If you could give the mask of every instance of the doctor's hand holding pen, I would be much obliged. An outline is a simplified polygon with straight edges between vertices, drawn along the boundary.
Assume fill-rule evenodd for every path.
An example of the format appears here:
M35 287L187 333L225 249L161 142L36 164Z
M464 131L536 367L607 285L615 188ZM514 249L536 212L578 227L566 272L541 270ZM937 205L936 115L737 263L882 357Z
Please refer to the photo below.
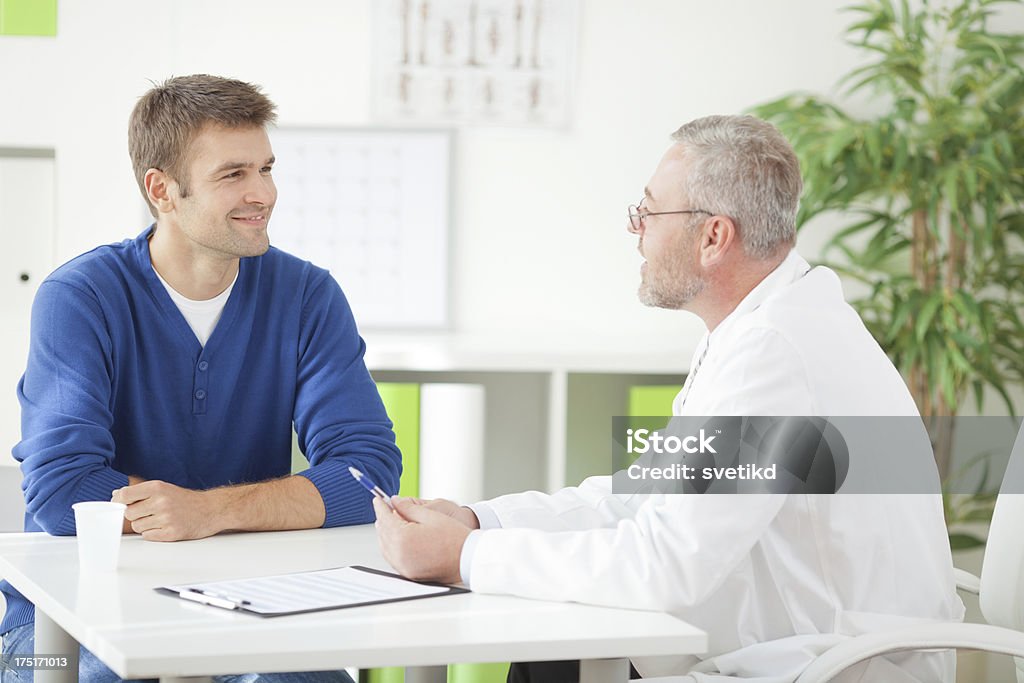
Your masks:
M455 519L461 522L472 529L479 529L479 522L474 512L469 508L464 508L449 500L443 499L426 500L413 497L405 498L415 505L423 505ZM349 466L349 471L353 478L377 499L381 500L393 510L396 509L392 501L398 496L390 497L368 476L356 468Z
M401 499L415 505L419 505L441 513L461 523L471 529L480 529L479 521L476 515L471 508L459 505L453 501L444 498L430 499L424 499L413 497L409 497ZM396 496L389 499L393 502L400 498Z
M372 479L354 467L349 467L349 472L373 497L373 506L377 519L375 523L382 555L402 576L416 580L432 580L447 583L457 583L461 581L460 562L462 549L471 531L480 527L475 513L452 502L442 499L431 501L387 495Z
M472 528L478 528L475 514L467 510L459 514L460 507L450 501L420 501L415 499L392 497L388 502L376 497L373 502L377 520L375 524L382 555L402 576L415 580L429 580L447 583L461 582L460 561L463 546ZM474 527L469 526L466 511L473 517Z
M412 499L430 509L441 513L458 521L471 529L480 529L479 521L476 515L471 508L460 505L450 500L441 498L428 500Z

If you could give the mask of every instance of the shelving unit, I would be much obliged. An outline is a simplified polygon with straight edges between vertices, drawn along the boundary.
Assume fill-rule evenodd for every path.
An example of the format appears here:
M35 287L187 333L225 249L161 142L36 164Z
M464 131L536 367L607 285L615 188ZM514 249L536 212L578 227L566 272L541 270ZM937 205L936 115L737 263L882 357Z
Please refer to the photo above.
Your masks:
M639 385L682 386L691 349L681 349L678 354L664 355L614 354L574 355L537 352L495 353L453 349L442 344L419 343L406 346L407 350L368 343L367 364L376 382L427 383L433 382L482 384L486 390L486 419L484 490L486 498L527 489L554 491L566 485L577 484L588 475L609 473L611 452L611 417L627 414L630 388Z

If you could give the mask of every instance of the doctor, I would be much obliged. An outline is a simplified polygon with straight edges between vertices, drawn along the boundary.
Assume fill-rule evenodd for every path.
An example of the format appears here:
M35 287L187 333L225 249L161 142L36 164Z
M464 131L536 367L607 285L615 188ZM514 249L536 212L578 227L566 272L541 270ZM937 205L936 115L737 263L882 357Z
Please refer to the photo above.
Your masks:
M644 677L673 675L676 682L755 679L761 683L792 681L813 657L840 639L913 619L960 619L963 607L955 593L950 552L939 497L920 495L612 495L610 477L595 477L549 496L534 491L504 496L464 508L447 501L396 500L397 513L375 500L381 549L390 563L406 577L466 582L474 591L671 612L709 633L707 655L633 661ZM802 187L797 158L788 143L772 125L749 116L713 116L692 121L675 132L638 205L629 207L629 227L644 258L638 298L646 305L693 312L708 326L673 409L676 415L917 415L916 407L902 379L843 296L837 275L824 267L813 268L794 250L796 210ZM953 655L935 652L874 659L845 673L847 681L953 681ZM571 663L514 665L510 681L577 680Z

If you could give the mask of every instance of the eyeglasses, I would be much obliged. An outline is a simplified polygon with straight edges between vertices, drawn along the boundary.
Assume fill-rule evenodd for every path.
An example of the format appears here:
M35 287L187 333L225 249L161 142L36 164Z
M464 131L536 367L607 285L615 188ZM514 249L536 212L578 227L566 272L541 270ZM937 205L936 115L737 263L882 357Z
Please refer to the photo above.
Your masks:
M713 213L702 209L697 209L657 212L652 212L646 211L641 214L640 205L628 205L628 214L631 226L634 231L638 231L644 227L644 222L647 217L651 216L675 214L701 214L714 215Z

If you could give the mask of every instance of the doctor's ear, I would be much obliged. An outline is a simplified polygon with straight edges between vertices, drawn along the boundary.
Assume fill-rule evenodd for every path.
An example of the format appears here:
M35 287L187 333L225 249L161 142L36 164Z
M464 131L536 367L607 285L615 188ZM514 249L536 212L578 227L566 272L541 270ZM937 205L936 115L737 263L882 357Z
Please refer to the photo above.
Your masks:
M148 169L144 178L144 184L149 201L159 213L168 213L174 209L174 200L178 195L176 182L167 174L163 170L155 168Z
M722 262L733 248L741 247L737 226L730 217L719 215L714 215L706 219L701 229L699 258L702 266L707 267L717 265Z

